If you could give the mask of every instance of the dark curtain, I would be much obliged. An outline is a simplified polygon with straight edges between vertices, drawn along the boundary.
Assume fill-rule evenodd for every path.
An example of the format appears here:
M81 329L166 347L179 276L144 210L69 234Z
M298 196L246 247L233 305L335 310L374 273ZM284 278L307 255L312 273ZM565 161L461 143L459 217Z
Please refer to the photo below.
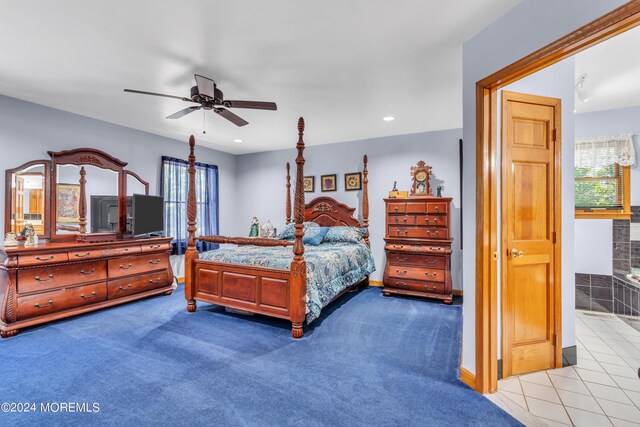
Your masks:
M165 228L167 235L174 237L172 244L172 254L184 254L187 246L187 208L188 186L188 162L180 159L162 156L161 184L161 194L164 198L165 208ZM217 235L219 231L218 208L218 170L217 166L201 163L196 163L196 203L197 207L196 228L196 236ZM197 241L197 248L199 252L216 249L220 245L205 242Z

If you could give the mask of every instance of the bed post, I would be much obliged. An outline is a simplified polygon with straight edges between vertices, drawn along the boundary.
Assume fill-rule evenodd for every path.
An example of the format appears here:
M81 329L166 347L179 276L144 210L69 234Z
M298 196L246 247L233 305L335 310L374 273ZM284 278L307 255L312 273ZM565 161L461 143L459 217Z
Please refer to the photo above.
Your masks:
M291 221L291 200L290 189L291 185L290 180L290 164L288 161L286 164L286 187L287 191L286 196L286 224L289 224Z
M368 188L368 171L367 166L368 160L368 156L365 154L363 158L364 167L363 170L363 201L362 199L363 207L362 211L363 217L363 221L362 226L367 227L367 231L364 237L365 242L369 245L369 234L368 230L369 218L369 211Z
M303 140L304 126L304 119L300 117L298 123L299 138L296 146L298 154L296 160L297 165L294 202L294 214L295 230L294 234L295 240L293 252L294 258L291 264L290 273L290 317L292 324L292 336L297 339L301 338L303 334L303 325L306 315L306 282L307 278L306 263L304 260L304 246L302 241L304 233L303 229L304 213L305 206L303 182L304 171L303 171L305 160L303 154L305 145Z
M192 134L189 139L190 155L189 153L188 184L188 199L187 204L188 226L187 230L188 234L187 245L187 249L185 255L185 283L184 287L185 293L185 298L187 301L187 308L188 312L196 312L195 287L194 266L192 262L200 257L196 248L196 238L195 234L196 228L196 217L197 211L195 189L195 160L196 160L194 151L195 143L195 139Z
M79 181L80 185L79 198L79 233L84 234L87 232L86 227L87 223L87 219L86 217L87 213L86 190L86 171L83 165L79 171L80 177Z

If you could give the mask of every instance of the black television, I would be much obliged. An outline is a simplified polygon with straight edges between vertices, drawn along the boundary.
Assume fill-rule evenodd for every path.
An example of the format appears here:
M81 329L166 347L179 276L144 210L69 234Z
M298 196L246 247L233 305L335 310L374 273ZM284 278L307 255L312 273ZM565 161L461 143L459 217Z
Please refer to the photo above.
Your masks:
M151 235L161 235L164 231L164 199L160 196L153 196L138 194L132 195L131 220L131 231L134 236Z
M93 233L106 232L117 232L119 218L118 217L118 196L112 196L90 195L91 223L90 231Z

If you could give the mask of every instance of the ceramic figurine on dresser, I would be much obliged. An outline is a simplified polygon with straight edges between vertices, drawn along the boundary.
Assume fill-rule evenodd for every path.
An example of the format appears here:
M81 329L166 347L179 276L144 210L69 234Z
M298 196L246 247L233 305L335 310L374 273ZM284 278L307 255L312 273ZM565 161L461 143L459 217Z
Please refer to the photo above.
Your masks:
M450 236L450 213L451 198L443 197L433 197L430 184L431 167L421 161L411 168L412 184L409 197L384 199L386 207L385 244L386 263L383 281L384 285L383 293L386 297L394 294L433 298L441 300L448 305L452 303L452 282L450 268L451 248L452 240Z

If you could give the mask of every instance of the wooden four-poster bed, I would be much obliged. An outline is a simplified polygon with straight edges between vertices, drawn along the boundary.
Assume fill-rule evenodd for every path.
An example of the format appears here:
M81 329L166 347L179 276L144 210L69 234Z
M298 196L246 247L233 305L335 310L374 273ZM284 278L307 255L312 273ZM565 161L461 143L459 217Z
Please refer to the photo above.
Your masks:
M367 281L370 273L375 269L369 248L368 233L368 183L367 156L364 155L362 209L362 223L353 217L354 209L329 197L319 197L305 205L303 184L304 170L304 121L301 117L298 122L298 132L293 219L294 227L293 240L215 236L196 236L195 156L194 151L195 139L192 135L189 140L188 243L185 259L185 296L189 313L196 311L196 300L244 311L290 320L293 338L302 338L305 318L310 322L319 315L319 310L348 291ZM327 237L331 232L337 243L306 247L308 260L305 260L304 227L317 225L321 227L329 227ZM236 248L210 251L201 255L196 251L196 240L214 243L240 245ZM291 207L289 163L287 163L286 224L291 223ZM332 274L334 270L341 270L340 275Z

